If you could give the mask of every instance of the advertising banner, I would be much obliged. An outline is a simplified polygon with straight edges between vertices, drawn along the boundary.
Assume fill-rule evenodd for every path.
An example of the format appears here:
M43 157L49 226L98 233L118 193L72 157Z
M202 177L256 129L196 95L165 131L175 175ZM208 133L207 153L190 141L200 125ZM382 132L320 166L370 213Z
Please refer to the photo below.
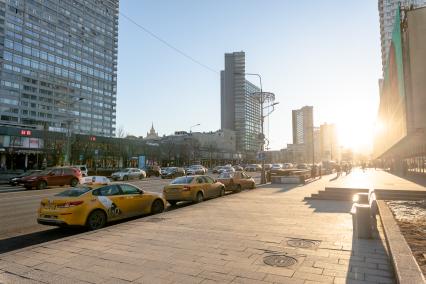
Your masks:
M381 127L376 133L375 146L375 155L378 157L384 153L407 135L407 126L406 105L404 75L404 71L401 30L401 25L400 10L398 9L396 13L394 26L391 43L388 55L387 64L385 70L385 76L382 90L380 98L379 115L379 123Z
M138 166L140 169L144 168L145 164L145 156L139 156L138 159Z

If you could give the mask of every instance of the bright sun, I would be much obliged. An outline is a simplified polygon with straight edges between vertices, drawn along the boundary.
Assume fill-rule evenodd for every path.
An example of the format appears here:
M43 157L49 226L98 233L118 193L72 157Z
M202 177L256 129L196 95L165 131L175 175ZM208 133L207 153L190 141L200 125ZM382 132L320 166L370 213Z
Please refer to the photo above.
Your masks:
M356 152L371 153L373 145L374 133L374 124L370 121L364 121L359 118L353 120L343 121L337 124L337 132L339 143L342 147L351 149Z

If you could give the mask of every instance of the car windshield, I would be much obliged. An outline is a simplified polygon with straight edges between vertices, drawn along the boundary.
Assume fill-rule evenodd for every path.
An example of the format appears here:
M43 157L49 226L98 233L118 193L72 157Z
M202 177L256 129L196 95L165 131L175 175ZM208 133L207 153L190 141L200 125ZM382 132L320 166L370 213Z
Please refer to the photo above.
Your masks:
M223 179L227 178L231 178L233 177L233 173L225 172L223 174L222 172L219 176L219 178L225 178Z
M129 168L125 168L123 169L122 169L118 172L127 172L131 170Z
M172 184L189 184L193 181L194 177L184 176L185 177L180 177L175 179L170 183Z
M68 189L62 192L55 195L55 196L62 197L76 197L80 196L85 193L91 190L92 189L91 187L83 186L81 187L79 187Z
M35 174L41 172L39 171L34 172L32 171L28 171L26 172L25 172L19 175L19 177L23 177L35 175Z

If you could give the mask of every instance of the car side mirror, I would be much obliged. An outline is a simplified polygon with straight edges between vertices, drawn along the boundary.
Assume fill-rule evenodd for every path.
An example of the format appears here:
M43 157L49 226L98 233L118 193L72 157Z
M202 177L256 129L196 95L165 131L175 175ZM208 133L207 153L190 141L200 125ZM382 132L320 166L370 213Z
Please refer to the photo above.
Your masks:
M56 174L54 172L50 172L49 175L50 176L54 176Z
M143 194L145 192L143 190L139 190L139 194Z
M216 179L214 179L214 183L217 183L219 181Z

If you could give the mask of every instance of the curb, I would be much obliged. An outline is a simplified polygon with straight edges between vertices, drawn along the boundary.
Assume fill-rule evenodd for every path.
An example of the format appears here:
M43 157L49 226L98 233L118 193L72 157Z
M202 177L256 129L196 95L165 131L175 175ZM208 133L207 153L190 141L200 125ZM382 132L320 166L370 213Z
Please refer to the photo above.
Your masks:
M416 260L413 255L411 250L407 243L398 226L391 211L383 199L377 201L380 216L384 231L387 246L395 272L397 283L415 283L417 284L426 283L424 276Z

